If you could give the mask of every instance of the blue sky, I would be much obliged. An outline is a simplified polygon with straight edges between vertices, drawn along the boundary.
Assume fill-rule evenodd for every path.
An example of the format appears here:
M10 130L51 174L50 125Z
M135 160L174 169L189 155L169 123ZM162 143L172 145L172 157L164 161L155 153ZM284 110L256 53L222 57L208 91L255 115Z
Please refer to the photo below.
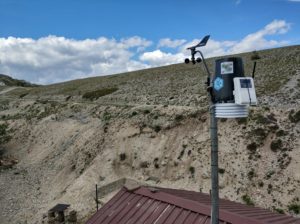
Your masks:
M207 34L211 34L211 40L204 51L207 56L213 56L290 45L300 44L300 0L214 0L210 1L190 0L138 0L104 0L0 0L0 73L5 73L23 79L44 84L98 75L105 75L181 62L187 54L185 47ZM110 50L115 47L119 50L114 52Z

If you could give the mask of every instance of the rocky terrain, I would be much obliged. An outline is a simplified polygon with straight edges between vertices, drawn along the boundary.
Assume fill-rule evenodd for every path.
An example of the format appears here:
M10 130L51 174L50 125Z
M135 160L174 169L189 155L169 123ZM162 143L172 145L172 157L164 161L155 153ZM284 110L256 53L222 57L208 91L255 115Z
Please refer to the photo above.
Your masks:
M0 123L5 131L0 133L10 136L0 147L0 223L41 223L43 215L57 203L68 203L77 211L80 221L84 222L95 210L95 184L103 186L125 177L134 179L146 184L208 192L210 188L210 148L208 102L205 87L206 76L202 67L181 64L116 75L78 80L45 86L0 86ZM259 106L251 108L249 119L219 119L219 152L220 197L299 216L300 201L300 45L258 52L261 58L258 62L255 82L257 90ZM244 59L246 73L250 75L252 71L251 52L239 55ZM208 61L212 73L215 57Z

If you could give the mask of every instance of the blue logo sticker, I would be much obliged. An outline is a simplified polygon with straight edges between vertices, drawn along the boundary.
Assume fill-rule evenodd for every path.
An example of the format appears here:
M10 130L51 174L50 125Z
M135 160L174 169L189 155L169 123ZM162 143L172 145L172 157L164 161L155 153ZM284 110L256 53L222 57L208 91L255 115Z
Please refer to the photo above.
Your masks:
M222 78L218 77L214 80L214 88L217 92L218 91L223 88L224 84L224 80Z

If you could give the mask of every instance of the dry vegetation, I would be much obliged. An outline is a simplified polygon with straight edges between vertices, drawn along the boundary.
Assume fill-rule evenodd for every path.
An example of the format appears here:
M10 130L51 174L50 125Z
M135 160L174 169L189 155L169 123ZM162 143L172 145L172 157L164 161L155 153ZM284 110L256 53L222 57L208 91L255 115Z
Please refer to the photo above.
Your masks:
M126 176L149 184L210 192L210 145L208 127L207 98L205 90L205 73L197 66L177 64L174 65L111 76L91 78L44 86L0 90L0 133L8 133L13 138L1 145L3 156L20 161L15 165L0 171L0 220L5 223L39 223L44 212L57 203L69 203L77 210L82 221L94 212L94 189L96 182L100 187ZM249 119L219 119L220 171L220 193L222 197L294 215L299 214L300 182L300 87L300 46L288 47L257 52L261 58L258 62L255 82L257 87L259 106L251 109ZM238 55L244 57L246 74L252 73L251 53ZM214 59L210 59L208 63L212 71Z

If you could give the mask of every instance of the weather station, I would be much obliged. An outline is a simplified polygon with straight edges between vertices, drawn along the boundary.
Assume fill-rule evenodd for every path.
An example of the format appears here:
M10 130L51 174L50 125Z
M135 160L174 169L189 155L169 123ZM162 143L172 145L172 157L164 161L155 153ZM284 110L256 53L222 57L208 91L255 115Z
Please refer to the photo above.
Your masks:
M210 117L210 127L211 149L211 224L219 224L219 191L218 168L218 133L217 118L243 118L248 117L249 107L257 105L257 101L254 83L254 75L256 66L256 62L254 62L252 77L245 77L244 72L243 60L239 57L229 57L215 60L215 73L212 77L202 52L196 48L205 46L210 37L208 34L197 45L187 48L191 53L191 58L184 59L186 64L190 63L194 64L203 62L207 75L207 79L206 83L207 87L207 91L210 97L209 107ZM195 59L195 57L198 52L201 56Z

